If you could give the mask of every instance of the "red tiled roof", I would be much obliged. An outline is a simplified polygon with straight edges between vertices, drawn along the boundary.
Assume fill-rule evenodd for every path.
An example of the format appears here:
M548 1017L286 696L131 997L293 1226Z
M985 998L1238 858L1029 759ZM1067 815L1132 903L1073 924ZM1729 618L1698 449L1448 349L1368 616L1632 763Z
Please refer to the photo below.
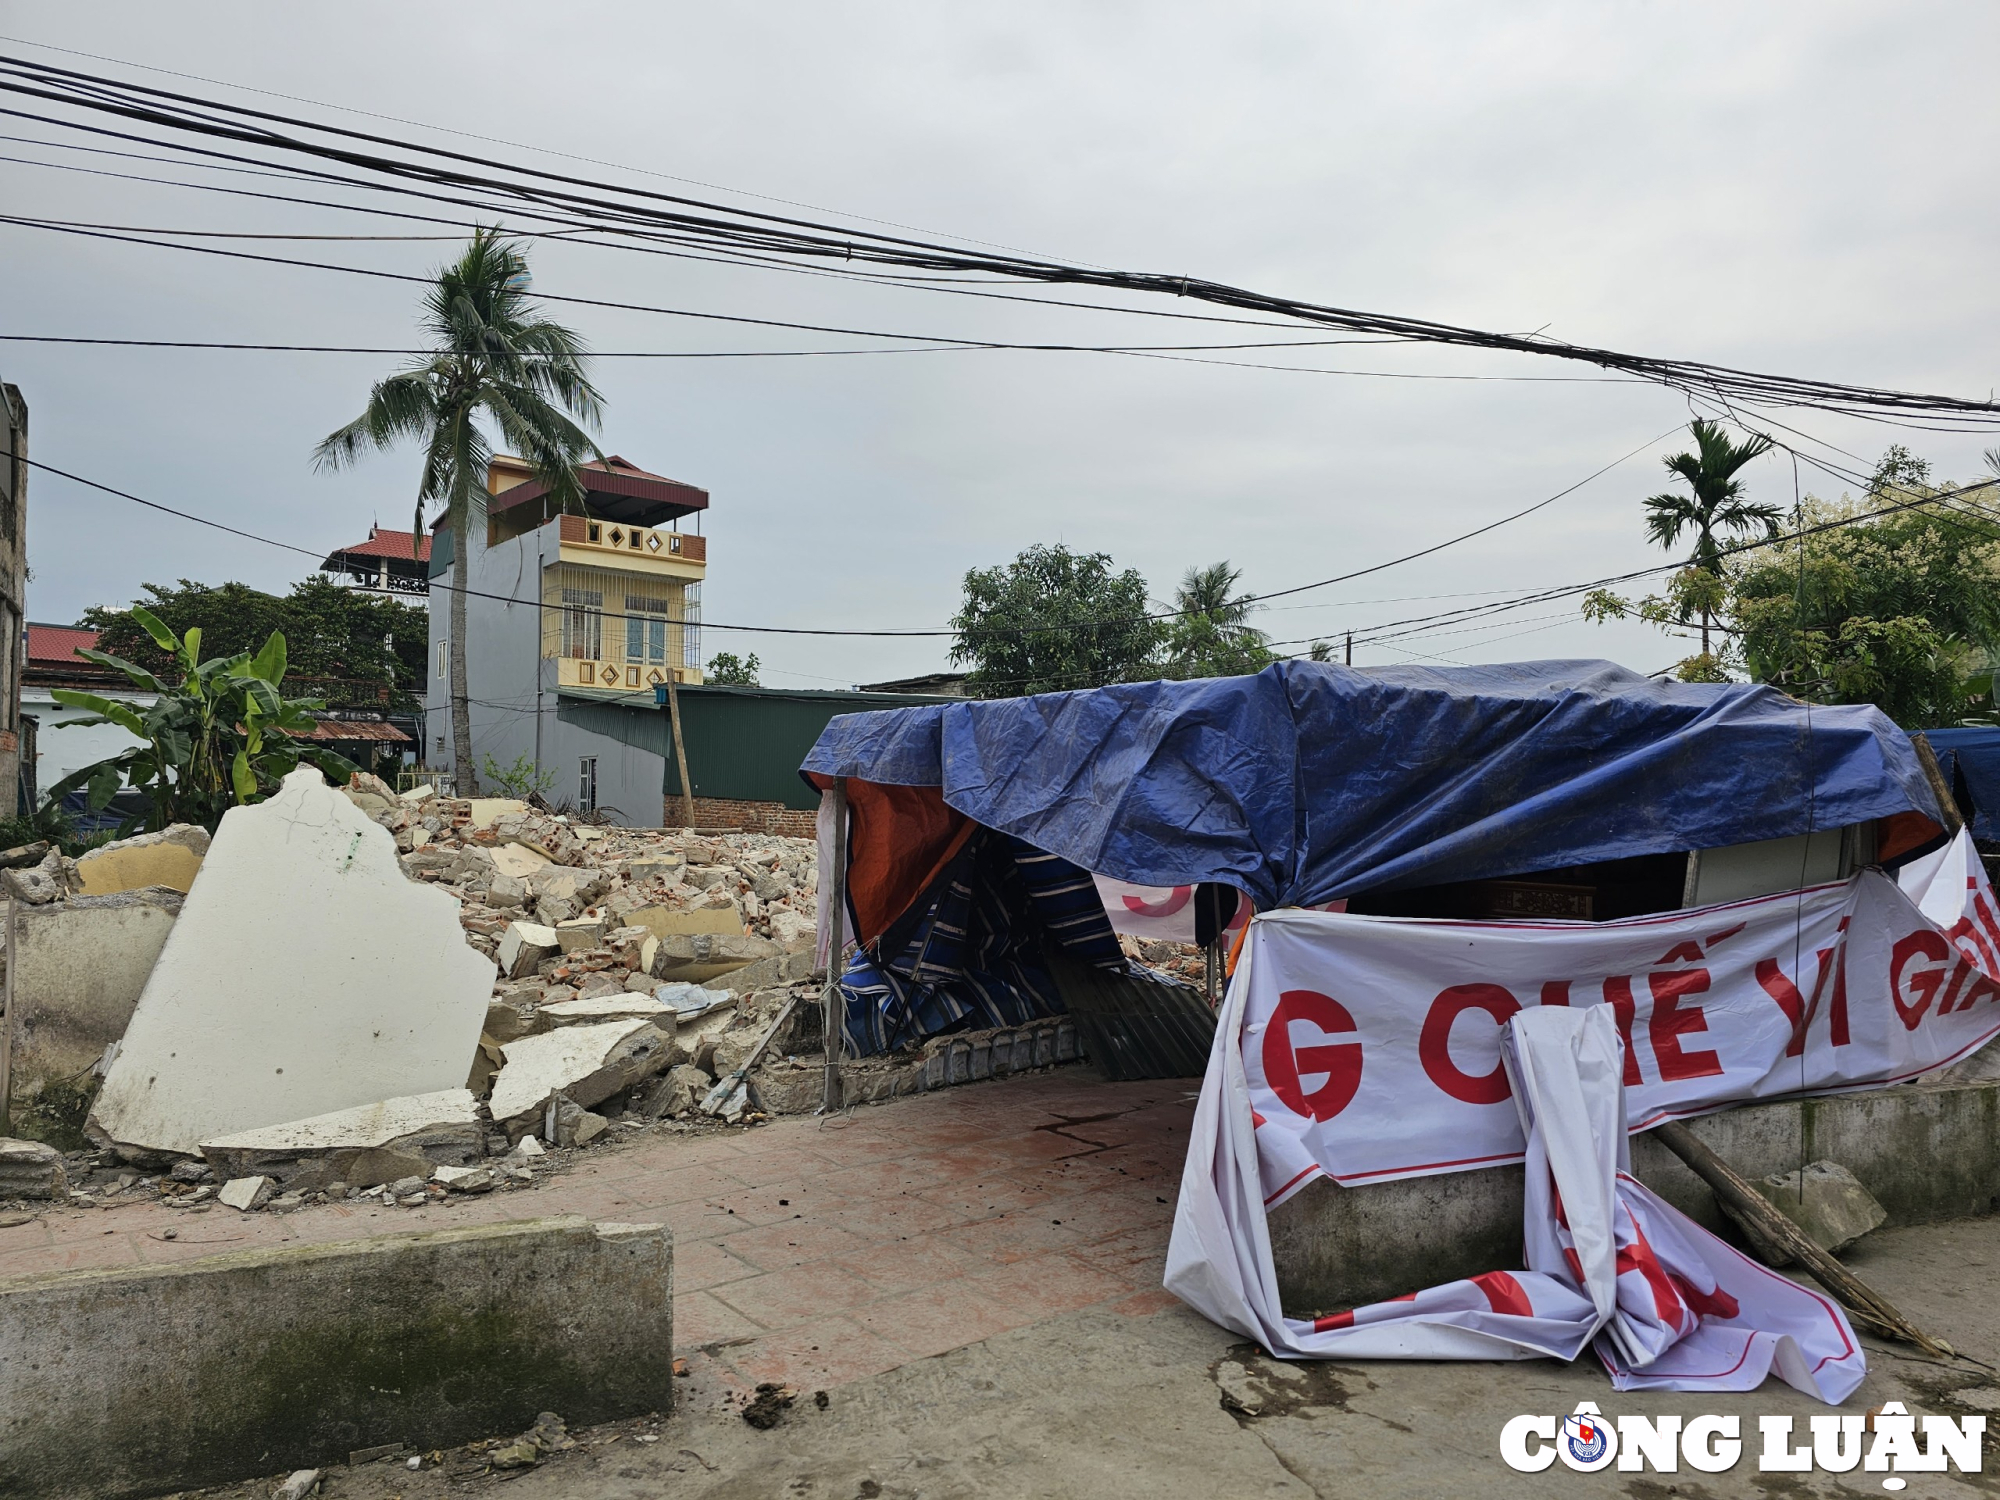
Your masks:
M79 664L74 654L77 649L96 649L98 641L98 632L87 628L31 623L27 624L27 656L30 662L46 661Z
M427 537L418 539L414 533L387 529L372 526L368 541L338 549L334 555L373 557L384 557L394 560L429 561L431 539Z
M708 508L709 492L689 484L645 471L614 454L604 461L592 461L578 466L578 472L587 493L624 497L671 506L678 515ZM547 494L547 486L531 478L490 498L489 509L504 510Z
M388 743L408 743L411 737L393 725L380 721L319 719L312 733L298 737L314 741L370 741Z

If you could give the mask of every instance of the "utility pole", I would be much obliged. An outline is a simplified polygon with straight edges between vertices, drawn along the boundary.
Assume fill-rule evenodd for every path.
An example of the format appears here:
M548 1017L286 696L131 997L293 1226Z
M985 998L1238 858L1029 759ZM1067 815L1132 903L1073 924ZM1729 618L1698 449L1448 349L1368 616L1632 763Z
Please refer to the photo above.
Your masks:
M1344 665L1352 667L1352 632L1350 628L1345 635L1345 654Z

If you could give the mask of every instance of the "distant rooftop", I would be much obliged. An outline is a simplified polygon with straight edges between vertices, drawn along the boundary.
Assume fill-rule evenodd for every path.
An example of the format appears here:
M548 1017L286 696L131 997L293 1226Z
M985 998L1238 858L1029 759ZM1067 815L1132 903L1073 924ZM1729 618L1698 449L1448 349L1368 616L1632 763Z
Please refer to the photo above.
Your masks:
M323 568L339 567L337 560L342 557L386 558L393 561L424 562L429 559L431 542L429 537L420 538L414 533L371 526L369 537L366 541L338 549L321 564Z
M966 697L965 684L968 674L943 672L927 674L901 679L858 685L857 691L908 694L923 694L952 697Z
M644 471L615 454L606 459L578 466L589 511L602 519L649 527L707 509L709 492L683 482ZM489 512L502 512L547 497L549 487L533 478L527 464L518 458L496 457L489 468Z

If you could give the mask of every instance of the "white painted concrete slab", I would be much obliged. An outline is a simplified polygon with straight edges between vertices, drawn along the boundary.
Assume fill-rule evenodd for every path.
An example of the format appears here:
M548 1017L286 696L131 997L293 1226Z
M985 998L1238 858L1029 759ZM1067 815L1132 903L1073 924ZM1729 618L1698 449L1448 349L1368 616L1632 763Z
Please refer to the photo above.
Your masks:
M392 837L308 767L300 767L269 802L228 811L144 991L89 1121L101 1138L142 1148L193 1154L202 1142L386 1100L462 1088L477 1044L495 972L493 964L466 945L452 896L404 877Z
M372 1148L440 1126L478 1125L479 1118L473 1094L463 1087L379 1102L234 1134L202 1143L217 1149L278 1152L305 1152L346 1148Z
M571 1091L573 1098L578 1086L601 1072L627 1039L654 1028L646 1019L630 1019L594 1025L563 1027L506 1044L502 1049L506 1061L495 1082L488 1106L495 1121L511 1120L542 1108L553 1093ZM585 1089L592 1097L574 1100L587 1107L614 1091L608 1087L601 1092Z
M541 1006L536 1015L549 1019L551 1026L566 1026L632 1018L652 1020L664 1018L669 1026L677 1024L680 1015L674 1008L648 995L637 993L626 993L557 1002Z

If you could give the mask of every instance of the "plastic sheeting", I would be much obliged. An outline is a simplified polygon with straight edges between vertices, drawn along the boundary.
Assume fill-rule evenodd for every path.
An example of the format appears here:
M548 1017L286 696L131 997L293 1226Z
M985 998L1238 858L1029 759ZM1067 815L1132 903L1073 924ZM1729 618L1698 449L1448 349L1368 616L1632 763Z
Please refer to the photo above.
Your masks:
M1935 821L1938 810L1906 735L1872 706L1811 708L1763 686L1660 683L1609 663L1560 661L1457 668L1404 666L1361 671L1310 662L1283 662L1251 677L1132 684L1025 698L948 704L835 717L809 755L804 772L940 790L947 806L1098 874L1154 887L1220 881L1247 892L1260 910L1318 904L1341 896L1774 838L1914 811Z
M1923 731L1940 760L1940 768L1948 782L1969 795L1975 809L1970 824L1974 837L1983 843L2000 842L2000 726L1968 726Z

